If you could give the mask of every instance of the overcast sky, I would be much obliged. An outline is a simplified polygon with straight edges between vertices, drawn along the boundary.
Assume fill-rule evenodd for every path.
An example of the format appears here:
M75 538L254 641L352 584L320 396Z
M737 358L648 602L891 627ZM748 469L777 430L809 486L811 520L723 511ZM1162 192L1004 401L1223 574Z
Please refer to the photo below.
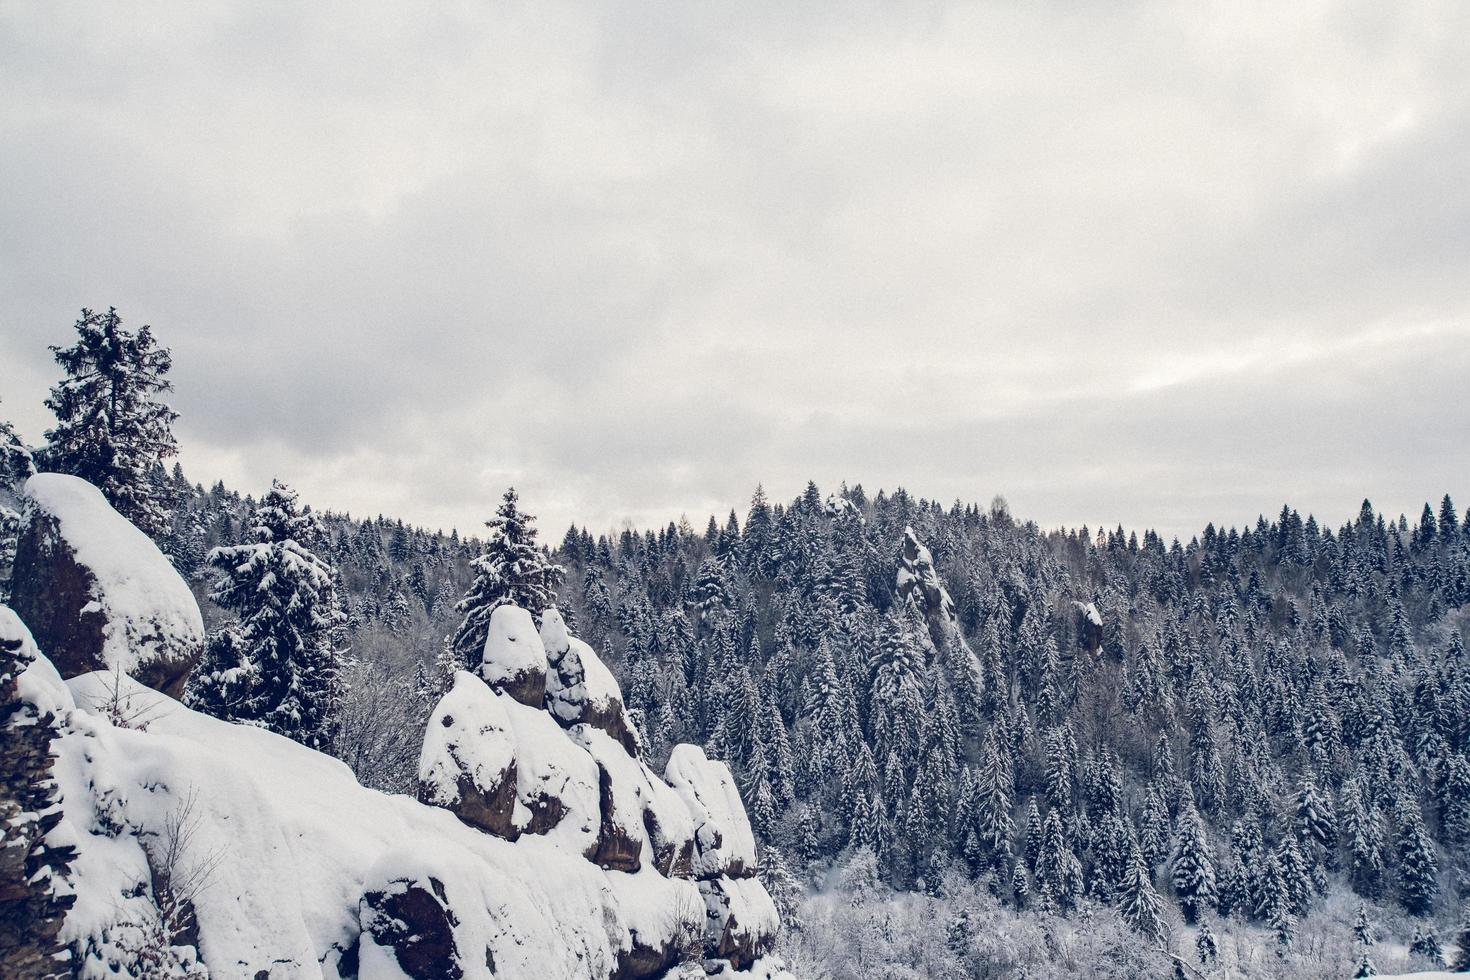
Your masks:
M178 432L189 476L257 492L279 475L317 506L475 530L510 482L556 541L571 519L598 529L743 510L757 481L785 499L814 478L825 492L844 479L941 499L1007 497L1015 514L1047 524L1120 524L1186 535L1209 521L1240 524L1287 501L1340 523L1365 495L1396 514L1449 491L1470 505L1470 3L1437 3L768 3L76 3L0 1L0 407L35 442L49 421L41 401L57 373L46 345L69 343L78 308L115 306L134 327L148 321L174 353Z

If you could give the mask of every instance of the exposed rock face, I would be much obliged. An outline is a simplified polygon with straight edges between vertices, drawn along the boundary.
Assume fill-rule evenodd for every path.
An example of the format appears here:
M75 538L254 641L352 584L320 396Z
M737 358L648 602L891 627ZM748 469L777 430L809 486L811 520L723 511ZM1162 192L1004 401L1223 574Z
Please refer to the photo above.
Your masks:
M512 841L523 835L542 835L604 869L613 902L630 901L643 910L657 909L655 929L645 920L629 927L605 971L624 980L660 975L702 952L744 968L772 948L780 918L763 885L756 878L756 843L730 769L691 744L675 747L662 779L643 762L615 680L588 645L569 636L557 611L546 610L537 645L524 642L530 616L513 606L496 610L482 668L486 682L462 671L430 717L420 767L420 799L451 809L466 823ZM544 711L527 705L527 680L544 663ZM417 901L433 926L432 890L419 885ZM456 894L453 871L439 875ZM649 888L662 897L651 905ZM687 878L699 878L697 891Z
M57 720L47 699L23 675L37 665L37 651L28 631L11 610L0 604L0 977L58 977L70 975L69 953L58 937L67 910L76 902L76 894L67 892L65 884L74 848L49 844L47 839L62 817L59 789L53 776L52 742L57 732Z
M1102 649L1104 634L1102 618L1094 603L1074 601L1075 623L1078 647L1087 650L1097 656Z
M707 880L722 876L743 877L754 875L756 868L756 852L754 836L733 777L725 763L708 759L700 747L685 744L674 747L665 771L665 779L684 802L694 823L694 850L693 871L696 877Z
M757 880L719 878L700 882L699 886L707 908L706 950L712 958L726 959L737 969L746 969L758 957L770 951L774 944L780 919L768 894Z
M600 824L600 798L598 769L592 758L576 744L545 711L527 707L510 699L507 694L493 694L501 703L510 723L515 742L516 798L515 825L520 833L548 836L589 858L596 852Z
M521 834L516 822L518 775L515 754L516 740L505 707L483 682L463 670L456 675L454 686L440 701L430 716L419 766L419 799L424 802L450 809L466 824L512 841Z
M513 605L502 605L494 610L491 616L480 672L484 680L495 690L503 692L522 704L537 709L543 708L546 687L547 659L541 638L528 611Z
M604 731L634 757L642 754L639 736L627 713L617 680L588 644L568 634L563 619L554 608L543 612L541 635L549 669L546 678L546 706L553 716L565 726L586 724Z
M359 902L359 921L362 929L358 957L361 980L370 980L375 973L373 960L363 965L362 943L390 952L404 974L414 980L462 980L464 973L455 939L456 918L448 903L443 883L435 877L422 878L399 878L389 882L384 889L367 891Z
M12 605L65 678L97 670L119 669L146 685L178 698L201 654L204 637L202 617L190 590L152 541L108 505L98 490L82 480L58 474L40 474L27 481L24 525L18 541L12 581Z

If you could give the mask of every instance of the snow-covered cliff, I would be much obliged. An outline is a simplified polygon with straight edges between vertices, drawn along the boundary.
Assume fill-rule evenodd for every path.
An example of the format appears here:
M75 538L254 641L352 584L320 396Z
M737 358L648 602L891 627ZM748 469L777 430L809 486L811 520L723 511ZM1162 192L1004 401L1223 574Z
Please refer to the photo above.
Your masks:
M61 547L47 553L97 571L77 578L92 595L86 611L104 610L102 661L57 668L12 609L0 606L0 637L12 665L5 675L17 725L47 724L24 772L0 773L1 804L16 812L16 840L37 863L60 854L54 868L30 882L37 916L60 918L61 972L110 978L151 963L152 975L282 978L624 978L728 972L737 967L770 977L777 969L764 959L778 926L775 909L753 872L748 823L723 766L684 746L666 781L641 759L613 680L589 647L566 636L558 616L546 615L554 668L528 614L511 606L498 611L479 676L463 671L435 711L424 743L420 800L364 789L343 763L269 731L206 717L128 674L173 640L157 632L136 638L125 626L156 614L160 595L175 607L189 591L177 580L145 590L132 585L160 574L156 550L111 548L121 520L100 498L68 485L59 521L52 493L31 512ZM31 813L12 787L52 778L60 800ZM194 638L198 607L174 615ZM46 557L40 554L26 574L44 576Z

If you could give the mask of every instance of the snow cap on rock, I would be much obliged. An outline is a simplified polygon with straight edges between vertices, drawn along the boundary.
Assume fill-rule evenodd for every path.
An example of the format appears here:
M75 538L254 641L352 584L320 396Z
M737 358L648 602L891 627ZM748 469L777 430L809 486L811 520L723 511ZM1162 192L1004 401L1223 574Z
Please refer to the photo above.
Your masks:
M504 704L480 679L464 671L458 671L451 690L439 700L429 719L419 765L419 800L452 810L463 822L511 840L519 834L514 822L517 784L515 736Z
M696 745L680 744L673 749L665 770L665 778L683 800L693 819L695 827L694 874L700 878L712 878L723 874L738 878L753 875L757 866L754 836L734 779L726 763L707 758L703 750Z
M496 607L491 616L480 671L482 678L496 690L503 691L523 704L537 709L543 706L546 683L547 661L546 651L529 612L518 606L509 604Z
M149 686L178 697L203 648L204 630L200 609L187 584L149 538L110 506L99 490L81 478L45 472L30 478L25 485L25 523L17 547L12 584L12 606L65 678L100 669L123 671Z

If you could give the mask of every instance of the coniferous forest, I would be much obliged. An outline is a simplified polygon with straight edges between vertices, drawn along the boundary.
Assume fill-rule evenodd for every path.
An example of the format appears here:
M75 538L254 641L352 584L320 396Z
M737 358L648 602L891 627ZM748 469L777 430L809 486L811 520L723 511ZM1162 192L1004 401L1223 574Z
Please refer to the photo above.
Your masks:
M478 665L492 609L511 602L538 613L552 605L613 669L644 752L660 768L677 742L693 742L732 768L760 846L760 873L783 916L782 952L798 976L1344 976L1441 967L1470 954L1463 935L1470 869L1470 516L1437 488L1419 515L1382 514L1365 498L1357 514L1303 515L1290 504L1246 527L1205 526L1189 541L1165 540L1146 528L1044 528L1010 513L1004 500L936 502L902 488L809 485L794 499L773 500L759 487L736 511L644 529L541 528L514 490L486 488L486 527L466 536L330 510L330 501L302 502L290 487L202 487L172 463L167 354L146 327L131 333L116 315L83 314L73 346L57 347L56 427L34 448L5 426L5 566L14 554L19 486L36 469L84 475L152 536L201 600L210 639L185 701L215 716L261 725L341 757L368 787L413 793L425 720L457 670Z

